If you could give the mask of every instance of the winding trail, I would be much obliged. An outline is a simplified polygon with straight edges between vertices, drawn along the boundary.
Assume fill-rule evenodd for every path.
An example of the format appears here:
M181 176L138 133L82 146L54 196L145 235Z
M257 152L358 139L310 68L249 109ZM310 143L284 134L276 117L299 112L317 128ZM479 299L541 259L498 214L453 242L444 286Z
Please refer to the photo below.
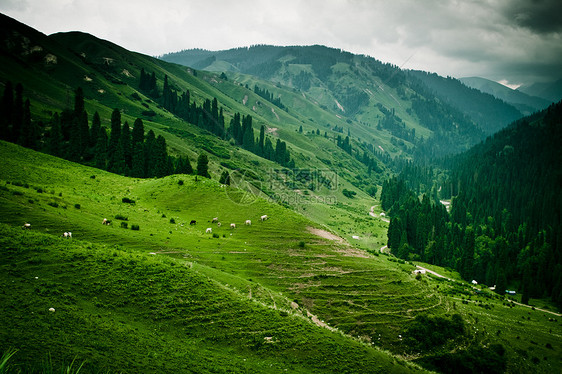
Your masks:
M423 267L416 264L416 268L423 270L436 276L442 278L446 279L450 281L456 281L447 277L444 276L436 272ZM534 306L534 310L552 314L557 316L562 317L562 314L560 313L555 312L535 307ZM521 306L529 308L533 308L533 306L520 303L512 300L508 300L508 301L518 305ZM453 299L462 300L462 299L457 298L453 298ZM473 289L477 289L478 288L472 287Z
M383 221L387 223L390 223L390 220L381 216L377 216L374 212L374 208L378 205L373 205L375 206L371 206L369 213L370 216L377 218L377 217L381 219Z

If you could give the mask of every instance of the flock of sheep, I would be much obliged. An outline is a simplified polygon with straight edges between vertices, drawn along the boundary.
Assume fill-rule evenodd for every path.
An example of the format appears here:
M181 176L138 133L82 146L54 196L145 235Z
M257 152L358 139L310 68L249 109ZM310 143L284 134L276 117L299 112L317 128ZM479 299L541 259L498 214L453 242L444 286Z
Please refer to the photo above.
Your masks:
M216 223L218 227L221 227L221 222L219 222L218 217L214 217L211 221L211 223ZM267 215L263 215L259 218L262 222L268 219L269 218ZM251 220L245 220L245 225L249 226L252 224ZM230 226L231 230L236 228L236 224L231 222ZM210 227L206 229L205 233L212 233L212 227L211 229ZM190 225L191 224L196 224L196 221L191 221Z
M69 232L64 232L61 236L65 238L72 238L72 232L68 231ZM24 223L22 227L22 229L27 230L31 229L31 224L29 223Z
M69 231L62 233L62 237L67 238L72 238L72 233ZM218 227L221 227L222 223L218 221L218 217L214 217L211 222L212 223L216 223ZM26 230L31 228L31 224L29 223L25 223L22 227L22 229ZM104 225L108 225L111 223L105 217L102 221L103 226ZM262 222L268 219L269 218L267 215L263 215L259 218ZM251 220L246 220L244 224L249 226L252 224ZM236 228L236 224L231 222L230 226L231 230ZM205 232L208 233L212 233L212 228L208 227ZM193 220L190 223L190 225L195 225L197 221Z

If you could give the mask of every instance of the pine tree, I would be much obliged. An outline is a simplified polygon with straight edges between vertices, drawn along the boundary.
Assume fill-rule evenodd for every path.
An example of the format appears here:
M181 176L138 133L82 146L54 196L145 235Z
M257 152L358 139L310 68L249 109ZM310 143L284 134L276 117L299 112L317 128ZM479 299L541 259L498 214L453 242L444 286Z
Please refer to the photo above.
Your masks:
M230 185L230 176L227 170L224 170L220 177L219 182L221 184L226 185Z
M90 130L90 134L89 138L90 142L90 147L95 148L98 139L101 126L101 121L99 113L96 111L93 116L92 121L92 125Z
M145 169L144 176L150 178L156 176L156 162L155 157L156 137L153 130L149 130L146 136L146 139L144 145L145 165Z
M128 122L124 122L121 133L121 139L123 150L124 159L126 167L129 171L132 169L132 152L133 154L132 146L131 131Z
M14 102L14 96L12 82L7 80L5 87L0 108L0 138L6 140L11 140L11 127L13 122Z
M197 163L197 174L198 176L202 176L207 178L211 178L210 177L208 170L208 158L206 154L207 153L201 153L198 158Z
M90 143L90 131L88 123L88 116L86 111L82 110L77 118L78 122L79 143L80 151L80 156L85 157L87 154L88 147Z
M99 131L97 140L95 148L95 167L101 169L106 170L107 166L107 156L108 138L106 129L102 127Z
M265 141L264 150L264 158L268 159L273 161L275 157L275 152L273 148L273 145L269 137L267 137Z
M51 122L51 128L49 140L48 145L48 152L52 155L59 157L63 154L62 149L62 135L60 123L60 119L58 113L55 113Z
M144 141L144 125L142 119L138 118L134 121L132 133L131 136L131 141L133 146L138 143L142 144Z
M30 103L29 99L26 99L24 106L22 118L22 124L19 138L17 143L24 147L29 148L35 148L36 144L35 134L32 128L31 116L30 109Z
M161 134L156 138L155 157L155 166L156 176L160 178L170 174L170 170L168 170L168 161L167 148L165 139Z
M133 148L132 158L131 163L132 164L131 169L131 177L141 178L145 178L145 162L144 147L143 143L136 143Z
M15 91L15 97L14 104L11 136L10 140L13 142L17 142L20 136L23 118L23 87L21 83L17 83Z
M111 120L111 131L109 137L107 152L108 162L108 170L113 171L114 169L113 165L117 160L117 154L116 156L117 149L121 136L121 114L118 109L114 109L112 113Z
M264 157L265 157L265 127L263 124L260 128L260 133L259 138L257 151L259 156Z
M244 148L251 152L254 152L254 136L252 124L252 117L249 115L242 117L242 140L241 144L242 144Z

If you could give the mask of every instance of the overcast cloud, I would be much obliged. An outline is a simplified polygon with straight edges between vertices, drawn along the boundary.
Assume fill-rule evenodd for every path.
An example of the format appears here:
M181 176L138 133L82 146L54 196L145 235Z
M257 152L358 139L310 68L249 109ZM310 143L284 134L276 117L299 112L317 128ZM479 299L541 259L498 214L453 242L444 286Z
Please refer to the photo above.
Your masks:
M551 81L562 77L562 0L480 0L463 2L458 0L408 0L404 1L350 0L290 0L276 1L254 0L160 0L156 1L142 0L0 0L0 11L47 34L64 31L83 31L118 44L127 49L151 55L159 55L184 49L197 48L216 50L258 44L291 45L321 44L371 56L407 69L418 69L456 77L478 76L515 85L540 81Z

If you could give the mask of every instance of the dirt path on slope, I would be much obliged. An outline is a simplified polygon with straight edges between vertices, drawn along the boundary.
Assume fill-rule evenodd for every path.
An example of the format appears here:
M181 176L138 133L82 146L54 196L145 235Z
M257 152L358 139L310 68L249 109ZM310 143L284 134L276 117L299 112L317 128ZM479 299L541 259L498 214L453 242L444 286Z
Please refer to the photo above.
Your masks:
M374 209L377 205L373 206L371 206L369 213L369 215L376 218L380 218L383 221L387 223L390 223L390 220L387 219L382 216L378 216L374 213Z
M421 270L425 270L425 271L434 275L438 277L446 279L450 281L456 281L454 280L446 277L436 272L420 266L416 265L417 268ZM539 308L534 307L535 310L540 311L545 313L549 313L557 316L562 317L562 314L560 313L555 312ZM521 306L529 308L533 308L533 306L520 303L512 300L508 300L508 301ZM477 289L478 291L478 288L472 287L473 289ZM459 299L457 300L461 300L463 299Z

